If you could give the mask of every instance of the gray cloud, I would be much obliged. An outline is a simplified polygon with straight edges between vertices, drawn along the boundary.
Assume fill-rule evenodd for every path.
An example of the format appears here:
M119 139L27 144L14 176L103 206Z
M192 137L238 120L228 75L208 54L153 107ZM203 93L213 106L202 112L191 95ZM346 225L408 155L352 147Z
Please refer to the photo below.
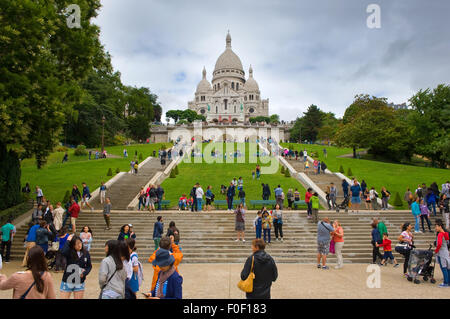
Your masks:
M146 86L159 96L164 112L173 108L186 108L188 100L192 99L204 65L209 81L217 58L224 51L226 30L231 32L233 49L241 59L246 73L251 63L263 98L270 98L270 112L279 114L283 120L291 120L305 111L310 104L315 104L325 111L331 111L341 116L356 94L365 93L384 96L396 103L403 103L420 88L433 87L440 83L449 83L450 65L448 58L450 54L450 20L447 16L450 11L450 1L444 0L425 1L421 0L380 0L262 1L255 0L237 1L172 1L105 0L96 22L102 28L101 38L107 50L112 54L114 67L121 72L124 83L129 85ZM372 2L381 6L381 29L368 29L366 8Z

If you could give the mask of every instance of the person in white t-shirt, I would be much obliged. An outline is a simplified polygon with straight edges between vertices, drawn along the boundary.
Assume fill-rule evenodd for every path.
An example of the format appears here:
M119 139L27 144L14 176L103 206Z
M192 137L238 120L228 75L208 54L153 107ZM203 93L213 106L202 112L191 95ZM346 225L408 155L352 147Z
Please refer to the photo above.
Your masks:
M374 210L377 210L378 207L377 204L378 193L376 191L374 187L372 187L369 192L369 197L371 201L372 206Z
M202 200L204 193L203 189L201 188L200 184L197 183L196 186L196 191L197 207L200 212L202 209Z

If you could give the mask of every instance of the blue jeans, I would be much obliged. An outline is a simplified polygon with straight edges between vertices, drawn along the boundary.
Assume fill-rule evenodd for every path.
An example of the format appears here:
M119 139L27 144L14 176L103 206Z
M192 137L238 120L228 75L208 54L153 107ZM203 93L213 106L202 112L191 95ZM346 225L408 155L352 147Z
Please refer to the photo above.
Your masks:
M445 283L443 284L450 285L450 269L446 268L443 267L441 262L441 258L440 256L436 256L442 272L443 274L444 282Z
M245 198L241 198L240 200L240 204L244 204L242 205L245 206Z
M419 216L417 214L415 217L414 215L415 221L415 223L414 228L415 232L419 232L420 230L419 220Z
M229 210L233 209L233 197L229 197L227 198L228 208Z
M268 237L268 243L272 242L271 241L271 229L264 229L264 241L267 242L266 239L266 234Z
M158 203L157 210L161 210L161 205L162 197L158 197Z
M436 216L436 202L430 202L432 203L428 203L428 205L427 205L429 210L431 211L431 206L433 209L433 215Z
M141 210L141 207L145 206L144 199L140 197L139 200L138 210Z
M262 234L262 230L261 227L256 227L256 239L260 239Z
M202 209L202 198L197 198L197 206L199 211L203 210Z
M61 228L65 226L67 220L69 219L69 230L73 229L72 228L72 224L70 222L70 214L68 214L66 213L63 220L63 224L62 224Z

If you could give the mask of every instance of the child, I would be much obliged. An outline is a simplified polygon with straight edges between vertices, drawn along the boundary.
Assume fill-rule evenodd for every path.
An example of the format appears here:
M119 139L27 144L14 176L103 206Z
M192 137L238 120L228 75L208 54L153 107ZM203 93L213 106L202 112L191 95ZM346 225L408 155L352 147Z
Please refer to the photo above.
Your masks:
M391 242L391 241L388 237L388 233L384 233L383 236L383 240L382 244L380 244L376 243L376 246L382 246L384 250L384 254L383 258L381 262L381 265L388 265L386 264L385 264L388 258L392 260L395 264L394 266L395 268L399 266L399 265L394 257L392 253Z
M226 194L227 190L227 187L226 189L225 185L222 184L221 187L221 194Z
M254 220L254 229L256 232L256 239L261 239L262 227L262 215L261 211L259 211L257 212L257 216Z
M304 166L304 170L307 171L308 168L309 170L309 163L310 162L306 161Z
M271 215L269 215L269 212L265 211L263 215L262 221L262 225L264 233L264 242L269 243L271 242L271 229L273 224ZM268 241L266 241L266 236L268 236Z
M188 198L186 200L187 208L189 211L192 207L193 203L193 199L192 198Z
M242 177L239 177L237 184L238 183L237 189L239 190L242 190L243 188L243 181Z
M179 204L178 202L179 210L178 208L179 212L181 209L186 210L187 204L187 199L185 194L181 194L183 195L179 198Z

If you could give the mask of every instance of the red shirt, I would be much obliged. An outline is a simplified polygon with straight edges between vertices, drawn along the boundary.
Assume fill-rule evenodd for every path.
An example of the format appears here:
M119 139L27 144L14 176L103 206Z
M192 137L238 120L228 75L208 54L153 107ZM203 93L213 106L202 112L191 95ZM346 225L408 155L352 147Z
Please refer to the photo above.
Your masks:
M70 206L69 211L71 213L71 217L76 218L78 218L79 213L80 209L80 207L76 202L74 203Z
M308 192L306 192L305 197L305 201L307 204L310 200L310 199L313 195L312 193Z
M391 240L389 239L383 239L383 241L381 245L379 246L382 246L385 252L386 251L392 251L391 242Z

